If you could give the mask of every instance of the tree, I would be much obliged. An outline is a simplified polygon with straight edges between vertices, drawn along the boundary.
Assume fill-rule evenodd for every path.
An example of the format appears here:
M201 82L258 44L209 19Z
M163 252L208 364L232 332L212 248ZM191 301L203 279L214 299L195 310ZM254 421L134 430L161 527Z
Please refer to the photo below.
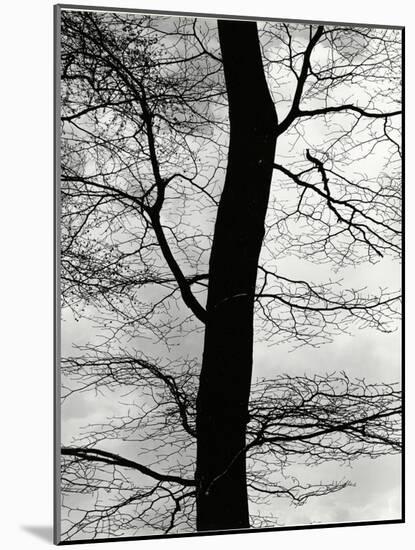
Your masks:
M263 70L256 24L252 22L219 21L218 26L229 105L230 137L226 177L217 212L209 266L209 280L206 313L206 324L202 365L197 402L197 465L196 469L198 514L197 525L200 530L226 528L249 527L249 518L245 460L246 430L252 371L253 337L253 315L257 269L264 233L264 225L271 183L276 140L275 128L277 124L275 108L269 93Z
M254 22L218 21L218 33L212 20L62 11L62 301L80 320L93 319L101 337L62 362L64 400L88 391L113 392L121 406L121 395L129 395L126 413L88 427L84 437L62 448L64 505L72 511L63 534L68 539L136 534L149 527L162 532L273 526L276 519L251 514L247 503L282 495L297 503L347 487L347 482L308 484L281 476L291 461L318 464L328 460L347 461L399 452L400 391L393 385L349 380L347 373L296 377L282 375L252 383L254 328L256 337L293 340L296 345L320 345L354 324L390 332L398 316L399 293L385 288L371 294L364 288L345 288L340 281L314 281L279 272L285 256L298 256L298 265L310 260L336 269L398 258L400 249L400 105L400 31L351 27L266 23L259 30ZM188 341L203 331L203 362L175 351L178 339ZM93 496L84 510L77 497ZM164 357L155 357L157 346L166 350Z

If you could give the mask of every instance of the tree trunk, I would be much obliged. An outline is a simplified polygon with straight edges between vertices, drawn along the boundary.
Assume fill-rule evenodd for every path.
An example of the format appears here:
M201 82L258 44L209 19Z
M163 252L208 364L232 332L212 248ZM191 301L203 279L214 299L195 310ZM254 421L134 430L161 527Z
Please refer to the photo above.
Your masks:
M201 375L197 403L197 530L237 529L249 527L249 519L246 477L245 444L252 366L253 336L253 310L258 260L264 234L264 223L268 202L275 151L277 118L264 75L256 22L218 21L219 35L229 104L230 134L227 172L216 221L210 261L206 327Z

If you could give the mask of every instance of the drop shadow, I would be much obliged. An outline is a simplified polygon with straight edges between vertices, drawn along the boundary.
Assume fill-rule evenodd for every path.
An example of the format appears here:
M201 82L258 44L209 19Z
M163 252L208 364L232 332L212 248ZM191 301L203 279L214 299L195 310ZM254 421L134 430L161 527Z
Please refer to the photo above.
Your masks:
M22 525L21 529L48 543L53 543L53 530L52 526L27 525Z

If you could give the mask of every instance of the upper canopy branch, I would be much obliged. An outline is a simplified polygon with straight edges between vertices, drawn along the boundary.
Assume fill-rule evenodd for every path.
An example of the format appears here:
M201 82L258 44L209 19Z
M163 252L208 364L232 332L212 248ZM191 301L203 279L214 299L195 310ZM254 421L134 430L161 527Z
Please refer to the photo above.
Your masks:
M334 214L336 221L345 225L347 230L354 239L359 239L363 242L380 257L384 256L383 249L388 248L399 252L399 246L394 242L393 237L400 236L401 231L397 229L390 223L374 217L370 213L370 209L366 209L356 206L356 200L333 197L329 184L329 179L325 168L323 162L311 154L308 148L306 151L306 158L314 165L321 177L321 182L323 185L323 189L319 188L317 184L310 183L300 178L301 174L296 174L280 164L274 162L274 168L278 170L287 176L297 184L306 190L309 189L321 197L325 199L328 208ZM304 195L303 193L300 198L303 199ZM373 238L378 242L374 243Z
M308 44L303 57L303 62L301 70L297 80L297 84L292 102L291 108L285 119L277 125L277 134L280 135L285 132L298 115L300 103L304 88L305 83L309 72L311 55L314 49L324 32L324 27L320 25Z
M315 33L310 39L306 49L303 54L303 61L299 75L293 67L293 61L300 53L293 54L291 43L291 37L286 27L286 29L289 39L289 62L291 70L294 74L297 81L290 109L284 120L278 124L277 133L279 135L283 134L291 125L296 119L321 115L325 115L333 113L350 112L356 113L362 117L377 119L378 118L385 119L402 114L402 110L396 110L388 112L374 112L350 103L346 103L342 105L327 105L323 108L305 109L301 109L301 102L307 79L310 74L319 81L319 75L314 72L311 63L311 56L316 46L322 38L327 36L328 32L320 24ZM344 78L343 74L337 78ZM349 76L353 77L352 71Z
M401 115L403 111L398 110L385 113L379 112L371 112L367 110L352 104L345 104L338 106L328 106L324 108L307 110L298 109L296 117L309 117L319 115L324 115L332 113L350 111L355 112L364 117L373 118L386 118Z

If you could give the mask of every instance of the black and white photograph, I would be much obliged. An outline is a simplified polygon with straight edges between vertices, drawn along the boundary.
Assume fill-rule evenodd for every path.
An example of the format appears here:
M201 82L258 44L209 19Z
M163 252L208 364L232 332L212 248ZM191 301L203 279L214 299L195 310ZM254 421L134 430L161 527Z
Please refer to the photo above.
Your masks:
M55 221L56 225L55 492L55 544L101 541L392 523L403 522L402 409L403 405L402 246L404 28L392 25L145 11L55 5Z

